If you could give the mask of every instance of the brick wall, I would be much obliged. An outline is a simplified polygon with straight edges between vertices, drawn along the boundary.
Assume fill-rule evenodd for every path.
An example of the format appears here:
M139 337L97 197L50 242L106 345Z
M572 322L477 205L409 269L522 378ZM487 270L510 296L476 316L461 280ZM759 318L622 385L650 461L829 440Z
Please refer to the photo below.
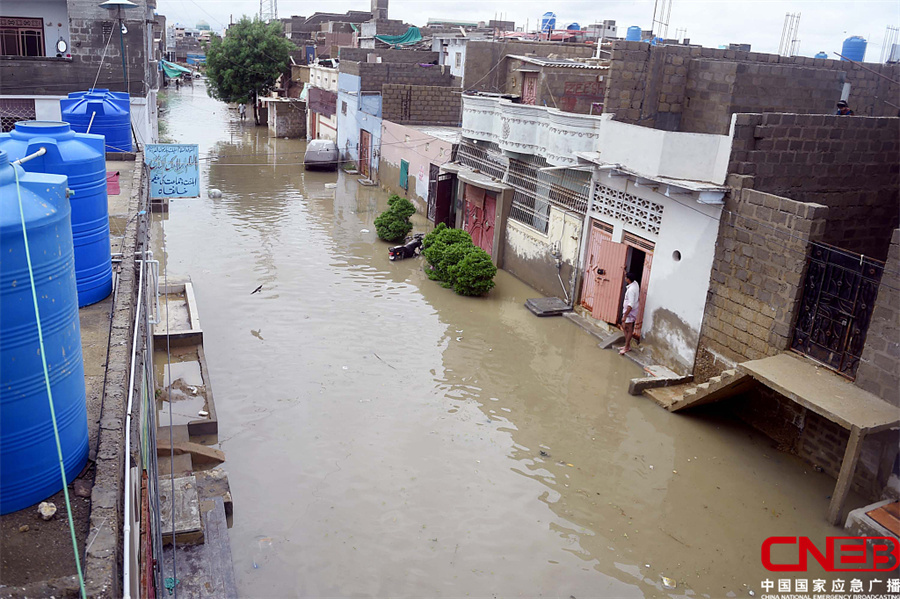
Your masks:
M645 43L613 41L604 112L615 113L618 120L662 129L727 134L731 114L745 112L833 113L844 82L851 83L850 103L857 115L876 116L895 116L897 109L884 102L883 98L898 97L900 86L890 81L900 80L900 65L867 64L867 70L846 61L781 56L752 52L676 46L651 46Z
M842 117L833 115L766 114L740 114L736 119L729 173L753 176L752 187L757 190L789 197L800 202L812 202L829 206L828 222L823 241L848 250L883 260L893 232L900 224L900 215L897 210L900 175L897 165L900 152L900 122L895 118Z
M280 137L297 138L306 136L306 112L305 108L306 104L301 102L268 102L268 127L270 134L276 137Z
M504 83L509 78L509 70L503 57L512 54L546 57L552 54L560 58L592 57L596 49L586 44L533 42L527 41L510 41L498 42L483 40L470 40L466 45L466 55L464 68L463 89L470 90L497 92L503 89Z
M361 91L382 92L382 87L385 83L425 86L436 86L449 87L452 82L452 75L449 69L442 71L439 66L421 67L417 64L371 63L360 62L357 67L361 82ZM343 62L340 68L342 72L351 72L345 70Z
M397 123L417 125L438 125L459 126L461 119L461 90L457 88L434 86L420 86L391 83L382 86L382 118Z
M732 408L738 417L777 442L778 449L795 455L834 478L838 477L849 437L849 432L842 427L784 397L771 389L762 386L750 392L742 395L733 401ZM898 450L898 431L889 432L867 437L864 441L853 483L853 489L870 500L879 500Z
M800 299L809 241L819 240L824 232L829 209L824 206L800 202L745 188L728 197L722 215L694 373L696 380L703 381L729 367L719 357L736 362L756 359L776 354L789 346L794 315ZM738 177L732 177L728 183L739 186Z
M900 406L900 230L894 229L883 275L860 362L855 383L860 387L895 405Z
M339 53L340 60L366 62L369 54L374 54L382 58L382 63L393 63L397 64L402 63L412 64L417 63L430 63L439 59L439 52L428 51L393 49L369 49L363 48L341 47Z

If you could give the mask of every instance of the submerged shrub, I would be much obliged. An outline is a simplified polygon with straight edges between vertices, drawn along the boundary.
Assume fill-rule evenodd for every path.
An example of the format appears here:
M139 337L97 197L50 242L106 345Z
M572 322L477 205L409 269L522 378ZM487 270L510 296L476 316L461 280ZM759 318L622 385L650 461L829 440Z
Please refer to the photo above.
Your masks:
M441 232L447 229L447 225L443 222L438 224L435 228L424 237L422 247L423 251L432 245L439 236Z
M472 246L466 252L460 261L450 268L450 275L454 291L460 295L473 296L482 296L495 286L493 279L497 271L496 266L492 263L490 255L480 247Z
M409 219L416 210L414 205L409 200L393 194L388 200L389 208L375 218L374 223L378 237L383 240L391 242L395 242L403 240L413 227Z
M462 257L458 248L464 248L473 247L471 237L467 232L457 229L450 229L445 227L440 229L436 228L437 232L423 252L432 269L427 273L430 279L450 283L450 274L447 269L451 262L446 262L447 255L453 248L452 259L452 264L456 264Z

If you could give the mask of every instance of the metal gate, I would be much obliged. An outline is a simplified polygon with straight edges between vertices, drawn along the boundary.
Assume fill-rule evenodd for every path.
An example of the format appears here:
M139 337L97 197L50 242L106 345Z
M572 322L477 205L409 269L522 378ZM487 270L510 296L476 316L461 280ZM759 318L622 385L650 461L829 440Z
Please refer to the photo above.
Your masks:
M822 244L816 244L809 257L800 306L793 333L791 348L818 361L851 379L855 378L884 267L883 263L864 256Z
M359 152L359 160L358 171L365 177L370 178L371 134L365 130L360 130Z
M448 226L452 226L452 221L451 216L453 175L449 173L441 173L439 165L431 164L430 168L428 194L427 219L436 225L443 222Z
M467 184L465 190L465 211L464 230L471 234L474 245L485 250L489 255L493 256L493 238L496 207L496 195L480 188Z
M538 84L538 73L526 72L523 77L523 81L522 104L535 105L537 100Z

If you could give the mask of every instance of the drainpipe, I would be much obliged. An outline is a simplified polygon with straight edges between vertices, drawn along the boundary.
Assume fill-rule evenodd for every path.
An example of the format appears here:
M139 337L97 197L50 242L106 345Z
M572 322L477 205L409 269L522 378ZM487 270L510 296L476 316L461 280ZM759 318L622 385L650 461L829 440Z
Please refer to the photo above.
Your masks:
M131 437L132 410L137 341L143 297L144 265L143 260L139 260L140 270L136 309L131 352L131 362L125 424L124 486L124 504L123 557L123 595L124 599L130 599L131 571L130 573L131 557L131 485L130 481L131 455L130 447Z

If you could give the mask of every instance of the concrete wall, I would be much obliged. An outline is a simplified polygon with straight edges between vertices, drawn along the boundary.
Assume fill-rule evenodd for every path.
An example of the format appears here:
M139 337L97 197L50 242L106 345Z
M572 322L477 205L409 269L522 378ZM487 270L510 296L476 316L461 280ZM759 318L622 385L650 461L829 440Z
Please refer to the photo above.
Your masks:
M0 11L4 17L26 17L43 19L44 28L45 56L54 57L57 53L56 45L59 39L63 39L70 46L69 27L69 19L66 0L5 0Z
M900 66L869 64L866 70L849 62L796 56L788 57L753 52L672 46L653 46L639 42L615 41L613 45L604 111L614 113L617 119L663 129L726 134L732 113L747 112L834 113L834 103L841 97L844 82L851 84L849 101L858 116L895 116L897 111L882 99L900 95L900 87L891 81L900 81Z
M341 72L338 78L337 135L337 144L343 159L358 163L359 153L360 130L364 129L372 135L372 147L373 153L371 166L373 171L377 172L380 149L381 127L380 107L381 94L369 95L364 95L359 92L360 78ZM346 111L343 110L346 103Z
M439 37L434 36L432 50L439 53L439 64L448 65L453 76L463 78L465 70L467 44L469 39L460 37Z
M361 91L381 92L383 85L387 83L423 86L438 86L449 87L452 83L452 75L446 68L442 74L440 66L421 67L417 64L399 63L349 63L356 65L361 81ZM341 63L340 71L345 72L345 63Z
M268 108L268 128L270 136L290 138L306 137L307 118L306 113L306 104L302 102L282 101L267 102Z
M419 209L423 211L427 204L430 169L431 164L441 165L451 160L453 148L452 142L429 135L427 132L390 121L385 118L382 122L381 148L380 163L378 170L380 183L387 191L419 202ZM407 189L401 188L399 176L401 159L409 162Z
M480 91L497 92L503 89L504 83L509 77L508 65L500 64L507 55L513 54L546 57L552 54L560 58L592 57L595 49L585 44L555 43L523 41L507 41L499 42L484 40L471 40L466 44L465 65L463 76L463 89Z
M828 224L823 241L848 250L884 260L893 231L900 225L900 214L897 209L900 174L897 167L897 158L900 151L900 121L895 118L842 117L831 115L799 115L767 113L754 115L741 114L735 117L732 153L728 172L753 176L753 189L788 197L794 200L829 205Z
M583 225L581 215L569 213L550 205L548 231L544 234L531 227L511 219L507 220L504 242L503 261L503 268L545 296L554 296L562 299L572 294L578 258L578 247ZM556 258L552 252L558 248L563 263L558 271L556 265Z
M392 83L387 83L382 87L383 105L383 118L399 123L410 124L459 126L461 119L461 89L436 86L417 86Z
M899 407L900 407L900 230L894 229L884 271L871 319L855 382L860 387Z
M749 189L739 189L727 198L716 245L708 296L694 375L697 381L704 381L739 362L775 355L789 347L795 315L801 296L809 245L811 241L820 241L825 231L829 209L824 206L801 202ZM740 182L733 179L732 184L739 188Z
M769 388L761 387L732 400L732 406L738 417L776 441L780 449L798 456L812 466L818 466L828 475L836 479L839 474L850 433L842 427L782 396ZM864 439L861 453L852 487L857 492L871 500L879 500L898 450L898 431L889 431Z

